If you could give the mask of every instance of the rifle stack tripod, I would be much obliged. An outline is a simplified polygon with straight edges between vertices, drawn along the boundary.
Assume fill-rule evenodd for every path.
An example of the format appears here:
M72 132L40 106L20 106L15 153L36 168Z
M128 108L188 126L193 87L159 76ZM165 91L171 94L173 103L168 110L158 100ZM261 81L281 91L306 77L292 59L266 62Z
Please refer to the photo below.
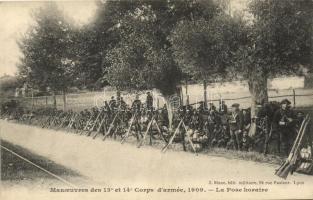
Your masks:
M289 173L293 173L293 172L295 169L296 163L298 159L302 145L303 140L309 123L311 119L310 119L309 115L306 115L306 116L302 122L301 126L299 130L295 141L293 145L289 155L285 162L276 170L275 175L276 175L284 179L285 179L288 177Z

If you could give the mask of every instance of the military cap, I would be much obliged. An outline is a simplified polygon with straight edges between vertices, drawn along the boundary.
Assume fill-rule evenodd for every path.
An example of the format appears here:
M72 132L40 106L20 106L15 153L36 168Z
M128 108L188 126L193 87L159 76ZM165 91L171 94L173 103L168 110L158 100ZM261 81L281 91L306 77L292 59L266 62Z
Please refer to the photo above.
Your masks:
M240 105L241 104L235 103L231 105L233 106L231 107L234 107L238 108Z
M287 99L283 99L281 102L281 104L285 104L290 105L292 103Z

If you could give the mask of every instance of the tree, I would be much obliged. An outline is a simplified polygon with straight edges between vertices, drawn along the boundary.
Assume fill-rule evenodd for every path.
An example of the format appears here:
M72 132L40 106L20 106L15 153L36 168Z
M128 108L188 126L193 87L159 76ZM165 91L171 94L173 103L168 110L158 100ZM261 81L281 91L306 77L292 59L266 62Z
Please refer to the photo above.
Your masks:
M91 88L96 83L103 83L102 86L108 83L103 77L107 71L106 67L110 65L105 58L108 52L116 46L122 40L123 36L122 30L126 31L127 22L130 16L139 18L140 17L148 17L145 15L153 15L153 21L154 26L150 26L148 31L167 48L171 45L167 38L171 31L178 21L201 16L206 18L210 17L215 9L213 1L199 0L198 1L190 0L179 1L175 0L162 0L152 1L140 0L128 1L118 0L114 1L98 2L96 14L93 22L83 27L80 32L79 47L81 54L79 64L79 72L77 75L77 79L81 84ZM146 22L150 20L145 20Z
M144 16L129 15L121 20L121 25L119 29L121 40L118 45L107 53L106 59L109 64L106 68L106 78L110 84L117 87L117 89L132 89L139 90L156 88L163 94L167 102L170 125L172 124L172 110L170 100L171 95L175 94L177 85L181 79L181 73L177 66L173 61L170 49L163 45L157 37L159 36L153 33L154 29L155 16L151 10L146 12ZM139 9L149 9L149 7L144 7L144 6Z
M248 42L240 47L236 53L234 64L230 71L236 71L237 77L240 73L240 77L248 81L249 90L252 97L251 108L251 115L253 118L256 114L256 103L262 104L268 102L267 82L269 78L293 74L301 74L302 68L312 69L313 20L313 0L296 0L286 1L264 0L253 0L249 5L249 11L253 14L254 19L251 25L246 27ZM250 132L251 135L255 135L255 125L250 127L254 127Z
M201 17L205 19L211 18L218 10L218 6L212 1L198 0L200 1L188 0L182 1L170 0L148 1L138 0L126 3L122 6L121 2L111 3L116 14L112 16L118 16L118 20L111 17L113 21L118 22L113 29L116 33L119 43L106 54L105 72L109 83L119 88L146 89L157 88L163 94L167 102L170 124L172 119L172 110L170 100L170 96L176 93L176 87L180 82L182 78L182 73L176 62L174 62L173 53L169 36L172 30L180 20L190 20Z
M73 59L74 56L71 47L73 42L72 39L72 29L65 19L62 12L57 7L56 3L48 3L44 8L40 8L37 12L34 13L33 17L35 21L35 25L29 29L29 30L18 44L23 54L23 56L20 61L19 69L19 76L25 80L30 85L34 88L37 88L45 91L47 88L51 90L54 95L57 91L62 91L64 95L69 86L71 86L73 77L73 72L75 69L75 63Z
M92 22L82 27L78 32L76 40L77 51L78 49L79 65L77 66L76 81L76 85L90 89L98 89L108 84L107 80L104 77L108 64L105 58L109 50L113 49L120 41L119 32L120 20L128 13L135 9L138 1L122 1L118 0L116 1L97 2L97 8L94 19Z
M0 96L3 97L10 96L14 95L16 88L21 86L20 82L17 79L17 77L8 75L4 75L0 77Z
M175 60L184 72L192 76L194 80L199 80L203 81L204 89L205 105L206 103L206 94L207 82L214 82L227 79L227 69L232 63L232 58L238 47L245 42L245 35L242 30L243 26L242 22L234 20L229 16L222 12L218 13L210 19L198 18L200 19L187 20L181 21L172 32L170 37Z
M252 97L252 116L255 116L255 104L268 102L267 85L268 78L290 74L297 74L304 67L312 70L313 48L312 50L313 38L313 0L296 0L286 1L264 0L254 0L249 4L250 11L254 16L254 20L252 24L248 29L249 31L248 36L249 42L240 48L237 53L236 70L241 73L244 79L248 80L249 89Z

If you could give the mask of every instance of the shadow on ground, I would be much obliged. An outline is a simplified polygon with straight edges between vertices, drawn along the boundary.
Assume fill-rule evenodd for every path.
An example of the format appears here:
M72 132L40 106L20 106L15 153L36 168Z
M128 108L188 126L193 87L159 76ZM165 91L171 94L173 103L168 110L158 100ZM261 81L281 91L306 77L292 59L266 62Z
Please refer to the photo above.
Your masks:
M1 149L1 181L18 182L22 181L26 181L37 182L37 181L44 182L54 181L58 181L56 178L25 161L13 154L2 148ZM44 157L35 154L20 146L14 145L1 139L1 145L28 159L37 165L62 178L67 179L70 177L74 178L82 177L80 174L70 169L56 163Z

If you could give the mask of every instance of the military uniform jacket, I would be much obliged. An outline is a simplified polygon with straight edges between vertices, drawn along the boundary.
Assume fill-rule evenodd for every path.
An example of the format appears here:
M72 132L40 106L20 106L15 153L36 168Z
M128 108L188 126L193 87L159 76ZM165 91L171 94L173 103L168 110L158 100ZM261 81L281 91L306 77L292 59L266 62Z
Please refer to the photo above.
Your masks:
M132 110L135 112L140 112L141 110L141 101L139 100L135 100L132 105Z
M153 97L149 95L148 95L146 100L147 108L150 109L153 107Z
M243 117L242 113L238 111L239 112L233 112L229 115L229 119L228 120L230 128L232 131L241 130L243 129Z
M295 118L296 119L295 115L293 111L289 109L283 110L284 109L280 109L276 111L273 118L273 124L272 124L274 129L287 128L292 128L295 124L296 122ZM284 122L284 124L280 124L280 122Z

